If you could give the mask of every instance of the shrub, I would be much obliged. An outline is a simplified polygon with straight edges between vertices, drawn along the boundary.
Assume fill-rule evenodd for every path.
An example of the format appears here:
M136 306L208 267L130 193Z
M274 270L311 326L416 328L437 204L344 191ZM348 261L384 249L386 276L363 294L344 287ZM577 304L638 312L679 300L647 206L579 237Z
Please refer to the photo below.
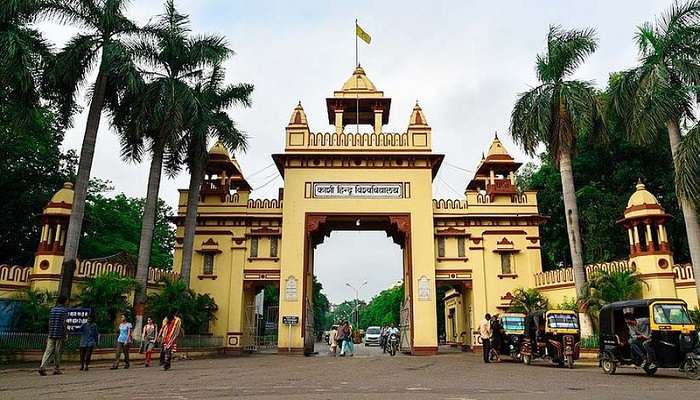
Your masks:
M128 313L129 309L128 295L139 286L133 278L123 277L115 272L108 272L87 280L78 298L82 307L89 307L93 309L96 323L100 332L113 332L115 329L115 323L117 316L123 313Z
M571 297L573 298L564 297L563 301L556 307L559 309L564 310L568 310L577 312L579 311L579 307L577 302L575 298Z
M548 299L535 289L531 288L526 289L520 288L514 291L509 310L511 312L517 312L529 314L535 311L543 310L547 310L549 307Z
M146 316L153 318L158 325L171 311L180 313L182 320L184 330L189 334L197 334L208 333L209 323L214 320L218 307L213 298L207 294L201 295L186 287L185 283L181 279L173 280L163 279L164 287L157 293L149 295L146 304Z
M15 314L13 324L13 330L18 332L37 333L46 333L48 330L48 322L50 309L55 305L55 301L57 297L56 293L45 290L39 290L27 289L19 296L22 300L18 310Z

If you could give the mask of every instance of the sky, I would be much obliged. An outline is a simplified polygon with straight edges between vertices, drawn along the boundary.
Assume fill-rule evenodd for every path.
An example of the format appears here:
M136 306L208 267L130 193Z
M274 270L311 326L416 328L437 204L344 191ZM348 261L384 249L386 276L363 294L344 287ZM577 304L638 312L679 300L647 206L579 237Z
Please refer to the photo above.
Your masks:
M327 123L325 101L353 72L355 52L354 19L372 36L371 46L360 42L360 61L369 78L392 99L391 118L384 131L404 132L414 103L419 101L433 132L433 151L447 155L433 186L435 198L460 198L475 166L496 132L515 159L530 161L512 142L508 132L509 115L518 94L538 84L533 65L537 54L544 51L548 26L555 23L567 28L596 28L600 42L598 49L579 69L573 77L592 81L604 89L609 73L634 66L637 58L634 36L637 26L665 11L672 2L656 0L516 1L286 1L178 0L175 7L191 17L193 32L223 34L237 54L226 63L228 81L254 83L253 106L249 109L232 109L230 115L250 136L248 152L236 155L253 188L252 198L275 197L283 183L269 155L284 150L284 129L297 102L302 101L312 132L333 130ZM337 232L317 249L316 272L332 303L355 297L355 292L344 284L369 284L360 291L360 298L368 299L401 278L400 249L388 239L380 242L380 233ZM145 197L149 160L139 164L124 163L120 158L118 140L104 117L99 131L92 176L112 181L116 193ZM128 15L141 24L163 11L162 1L140 0L132 2ZM179 188L187 188L189 176L184 172L174 179L163 179L159 196L175 207ZM59 49L77 30L44 21L39 27ZM88 107L74 119L74 127L66 134L64 149L80 149Z

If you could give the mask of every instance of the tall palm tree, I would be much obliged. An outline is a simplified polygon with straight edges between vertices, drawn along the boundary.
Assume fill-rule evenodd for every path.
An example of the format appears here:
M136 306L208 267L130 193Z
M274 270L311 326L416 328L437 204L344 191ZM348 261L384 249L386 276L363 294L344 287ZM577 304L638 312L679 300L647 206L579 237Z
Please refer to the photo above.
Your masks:
M697 212L698 191L692 188L698 184L697 169L693 170L697 163L699 143L695 134L684 139L681 135L681 125L696 120L693 110L697 103L698 88L700 84L700 1L692 0L684 3L675 3L654 24L646 23L638 28L636 39L640 55L639 66L612 76L610 86L613 107L623 118L628 135L635 142L645 144L652 143L661 130L665 129L669 139L676 172L676 186L682 208L696 283L698 298L700 298L700 256L700 225ZM683 141L687 141L686 151L681 153L679 149Z
M137 264L136 279L141 285L135 296L136 322L134 330L138 333L142 323L142 316L153 235L158 195L163 167L171 174L178 170L178 144L195 113L197 104L192 83L203 75L203 69L218 64L230 54L223 37L212 35L191 35L189 16L178 13L172 0L167 0L165 6L165 11L155 22L144 27L145 35L132 47L135 57L143 67L144 84L126 95L120 109L115 112L121 126L123 156L139 162L146 142L151 158Z
M560 170L571 259L573 267L577 298L581 298L586 277L582 257L582 244L572 166L572 155L579 140L583 138L594 140L604 140L606 136L605 128L602 122L599 98L591 82L578 80L566 80L585 59L589 55L595 51L597 44L594 30L564 30L559 26L550 26L547 42L547 50L545 54L538 55L536 61L536 70L540 85L527 92L520 94L511 115L510 132L515 142L520 145L527 154L535 155L542 143Z
M128 0L46 0L42 7L42 14L59 22L77 27L82 30L70 39L65 46L58 54L48 73L49 86L60 95L62 104L60 109L63 120L67 122L76 109L76 101L81 89L91 71L96 68L97 74L91 88L91 98L80 155L76 180L74 187L74 196L72 210L66 235L65 248L60 290L60 294L70 295L81 233L87 191L101 116L106 98L112 97L126 84L134 79L136 72L133 66L129 49L124 42L125 38L139 31L138 26L125 16Z
M251 104L250 96L254 86L250 84L224 85L224 69L217 64L204 80L197 83L194 89L194 97L197 102L195 114L190 125L186 131L181 144L183 154L190 171L190 179L186 211L181 270L181 275L187 287L189 287L199 197L198 195L202 182L208 157L208 142L210 137L215 138L231 151L244 150L247 143L246 135L238 129L225 110L238 104L248 108Z

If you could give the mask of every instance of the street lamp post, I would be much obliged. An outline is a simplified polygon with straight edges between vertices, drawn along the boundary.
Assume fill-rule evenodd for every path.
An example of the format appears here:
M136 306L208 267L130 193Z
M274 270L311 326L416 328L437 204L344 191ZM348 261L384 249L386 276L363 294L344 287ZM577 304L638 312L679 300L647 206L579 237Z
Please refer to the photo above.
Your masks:
M365 280L358 288L356 288L348 282L346 285L355 291L355 314L356 318L355 329L359 329L359 290L368 284L368 281Z

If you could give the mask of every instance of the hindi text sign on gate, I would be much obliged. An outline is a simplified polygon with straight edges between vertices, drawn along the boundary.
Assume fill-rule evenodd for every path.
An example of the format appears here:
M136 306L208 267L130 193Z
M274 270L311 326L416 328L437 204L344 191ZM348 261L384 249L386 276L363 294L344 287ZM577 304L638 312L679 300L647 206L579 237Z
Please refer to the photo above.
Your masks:
M404 197L403 183L379 183L327 182L315 182L313 185L313 198L354 198L377 199L399 199Z

